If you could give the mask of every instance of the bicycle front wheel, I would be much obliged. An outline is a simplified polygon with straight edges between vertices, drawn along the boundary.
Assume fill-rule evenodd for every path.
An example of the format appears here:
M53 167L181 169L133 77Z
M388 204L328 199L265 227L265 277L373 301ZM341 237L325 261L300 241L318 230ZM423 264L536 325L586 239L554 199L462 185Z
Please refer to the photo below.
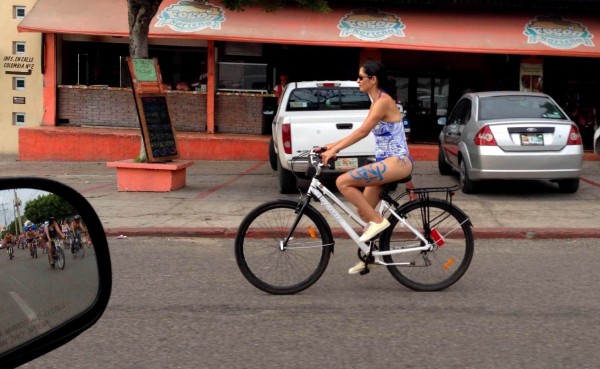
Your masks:
M323 217L312 206L307 206L301 215L295 214L299 204L293 201L285 200L279 200L261 205L248 214L242 222L238 231L235 242L235 254L238 267L246 279L253 285L263 291L273 294L294 294L306 289L315 283L323 274L328 264L333 248L333 240L329 226ZM286 245L283 244L296 221L298 222Z
M383 262L396 265L387 265L388 270L395 279L408 288L419 291L437 291L447 288L458 281L464 274L470 265L474 251L474 241L470 222L467 216L460 210L448 202L437 199L431 199L423 201L416 201L405 204L396 212L427 239L428 243L434 243L433 249L429 251L417 251L383 256ZM380 251L397 250L426 245L423 241L418 238L401 223L393 214L389 219L391 226L382 233L380 240Z
M61 270L64 269L65 265L65 256L62 247L56 246L55 256L55 260L56 264Z

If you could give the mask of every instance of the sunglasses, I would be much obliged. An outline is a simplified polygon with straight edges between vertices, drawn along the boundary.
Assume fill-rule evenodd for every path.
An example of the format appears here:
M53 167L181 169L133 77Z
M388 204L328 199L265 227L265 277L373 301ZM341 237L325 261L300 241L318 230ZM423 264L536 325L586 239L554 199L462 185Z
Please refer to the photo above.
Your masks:
M357 78L360 82L361 81L365 78L371 79L373 76L360 75L360 73Z

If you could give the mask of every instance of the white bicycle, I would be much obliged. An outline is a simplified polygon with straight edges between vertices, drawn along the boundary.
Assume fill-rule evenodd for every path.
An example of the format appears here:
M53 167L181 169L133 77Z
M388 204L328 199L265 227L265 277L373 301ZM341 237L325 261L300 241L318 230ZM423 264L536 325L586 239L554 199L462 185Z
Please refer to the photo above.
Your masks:
M263 204L251 211L242 222L235 238L235 255L238 266L245 278L253 285L263 291L273 294L293 294L304 290L312 285L323 275L334 249L333 233L325 217L309 202L316 199L358 246L358 256L362 261L386 266L391 275L404 286L417 291L438 291L451 286L461 278L469 267L474 251L474 241L471 222L466 214L452 203L452 197L459 187L416 188L411 190L418 198L400 205L397 201L409 194L405 191L394 199L389 195L399 183L407 182L411 178L384 185L378 210L382 216L387 216L390 226L377 237L365 243L359 240L359 235L340 213L339 209L357 223L360 231L366 226L365 222L320 182L319 178L323 165L320 161L319 148L306 153L309 164L307 175L312 178L306 194L297 201L281 199ZM431 197L432 192L445 194L445 200ZM361 274L369 273L368 263L366 268Z

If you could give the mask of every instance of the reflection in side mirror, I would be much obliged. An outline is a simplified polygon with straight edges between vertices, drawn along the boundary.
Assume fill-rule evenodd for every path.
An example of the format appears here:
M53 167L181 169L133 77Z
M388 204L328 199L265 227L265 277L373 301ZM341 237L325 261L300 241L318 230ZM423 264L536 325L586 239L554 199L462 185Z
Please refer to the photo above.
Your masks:
M437 124L442 126L446 125L447 121L447 118L445 117L440 117L439 119L438 117Z
M110 292L110 263L106 239L99 219L87 201L75 191L57 182L32 178L21 182L17 179L0 179L0 245L0 300L2 304L0 318L0 367L18 365L70 340L97 320L106 306ZM20 187L5 186L6 181L19 183Z

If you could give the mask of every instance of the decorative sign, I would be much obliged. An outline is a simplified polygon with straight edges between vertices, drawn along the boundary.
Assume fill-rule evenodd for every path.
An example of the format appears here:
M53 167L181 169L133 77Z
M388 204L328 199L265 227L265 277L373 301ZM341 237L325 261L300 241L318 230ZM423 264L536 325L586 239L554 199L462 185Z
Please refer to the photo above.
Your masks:
M186 0L181 0L176 3L165 8L162 12L157 15L158 22L155 25L155 27L161 27L168 26L173 30L179 32L194 32L208 28L216 30L221 30L221 24L226 20L223 8L211 4L207 2L203 3Z
M135 79L140 82L158 82L155 66L155 61L152 59L133 59L133 66L135 73Z
M539 16L529 22L525 27L523 33L528 37L527 44L541 43L551 48L563 50L572 49L581 45L588 46L595 46L592 40L593 36L582 23L572 21L559 16L549 15L551 16Z
M362 9L355 10L340 19L337 28L341 30L340 37L346 37L353 36L359 39L367 41L380 41L392 36L405 37L404 30L406 27L395 14L384 13L376 9Z
M25 104L26 102L26 98L24 97L13 97L13 104Z
M176 146L175 132L172 126L172 121L166 98L163 94L139 94L137 97L138 112L140 117L140 122L149 162L167 161L178 157L178 152Z
M8 56L4 56L2 60L2 65L5 70L5 74L20 75L31 75L32 72L35 66L35 57L21 56L10 55Z

